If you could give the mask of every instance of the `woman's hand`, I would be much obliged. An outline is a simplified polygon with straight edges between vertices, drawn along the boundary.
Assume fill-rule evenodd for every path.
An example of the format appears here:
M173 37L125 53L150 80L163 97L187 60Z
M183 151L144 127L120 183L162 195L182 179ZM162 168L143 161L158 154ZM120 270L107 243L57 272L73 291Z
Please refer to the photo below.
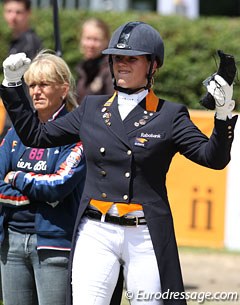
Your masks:
M5 176L4 181L5 183L9 183L12 184L14 180L16 173L15 171L11 171Z

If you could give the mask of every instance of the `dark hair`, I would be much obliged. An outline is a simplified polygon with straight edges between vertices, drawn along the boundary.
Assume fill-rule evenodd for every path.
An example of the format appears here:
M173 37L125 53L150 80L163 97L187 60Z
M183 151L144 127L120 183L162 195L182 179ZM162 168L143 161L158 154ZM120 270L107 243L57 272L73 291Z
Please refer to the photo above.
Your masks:
M15 2L23 3L25 7L25 8L27 11L31 10L31 0L3 0L3 5L14 1Z
M157 57L155 59L157 63L157 66L160 67L161 65L160 59ZM148 61L151 62L152 58L151 59L151 55L147 54L146 56Z

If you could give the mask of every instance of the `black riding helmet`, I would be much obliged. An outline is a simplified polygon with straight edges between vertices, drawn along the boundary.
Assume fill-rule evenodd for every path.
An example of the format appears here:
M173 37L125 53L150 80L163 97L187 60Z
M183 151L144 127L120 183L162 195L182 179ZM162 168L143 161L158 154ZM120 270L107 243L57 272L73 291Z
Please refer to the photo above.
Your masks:
M143 88L137 88L136 90L122 88L116 85L116 82L113 73L113 67L112 59L111 55L121 55L130 56L145 55L150 59L151 63L149 71L147 77L148 81L146 86L144 88L147 89L151 88L152 71L153 64L156 59L159 68L163 65L164 57L164 46L163 41L159 33L151 26L143 22L135 21L137 22L129 22L119 27L113 34L108 46L109 47L101 52L104 54L109 55L109 61L110 67L114 80L114 86L116 90L131 94Z

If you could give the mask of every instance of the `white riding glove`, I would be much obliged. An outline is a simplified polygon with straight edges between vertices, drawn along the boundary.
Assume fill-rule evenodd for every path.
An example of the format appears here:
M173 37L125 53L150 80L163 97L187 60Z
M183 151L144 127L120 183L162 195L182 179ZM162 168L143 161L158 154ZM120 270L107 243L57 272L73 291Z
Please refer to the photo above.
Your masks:
M232 112L235 106L235 102L232 98L233 94L233 84L230 86L222 77L217 74L215 75L214 75L212 79L207 86L207 89L209 93L213 96L215 100L216 118L220 120L225 120L228 118L232 118Z
M12 54L6 58L3 62L3 68L4 78L2 84L3 86L8 87L14 87L19 86L23 83L22 82L21 80L25 72L28 68L31 62L32 61L28 58L27 58L25 53L19 53L15 54Z

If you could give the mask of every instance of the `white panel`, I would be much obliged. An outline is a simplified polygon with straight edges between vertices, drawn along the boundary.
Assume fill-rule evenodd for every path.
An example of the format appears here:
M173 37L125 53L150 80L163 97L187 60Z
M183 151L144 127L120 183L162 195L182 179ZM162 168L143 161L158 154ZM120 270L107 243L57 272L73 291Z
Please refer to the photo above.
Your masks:
M178 9L179 13L183 14L190 18L197 18L199 15L199 0L181 0L182 5L182 9ZM175 14L177 13L176 4L178 2L180 2L180 0L179 1L175 0L157 0L157 12L158 12L163 15L168 15Z
M226 202L225 225L225 244L226 248L234 250L240 250L240 120L238 119L235 129L235 136L231 152L231 160L228 166L227 180L227 184L226 191L227 189Z
M92 10L97 10L102 11L106 10L111 11L109 10L118 11L126 11L128 8L128 0L120 0L122 1L116 0L90 0L89 3L89 8Z

